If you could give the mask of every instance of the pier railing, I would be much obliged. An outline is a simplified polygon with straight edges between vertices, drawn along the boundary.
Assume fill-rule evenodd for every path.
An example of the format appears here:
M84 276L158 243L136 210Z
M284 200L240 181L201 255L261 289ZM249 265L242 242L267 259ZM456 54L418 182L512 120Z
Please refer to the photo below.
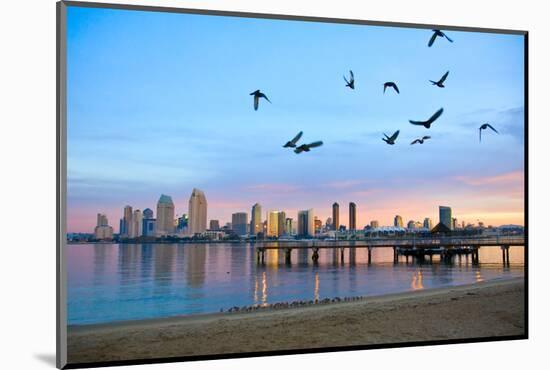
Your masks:
M285 241L274 241L256 242L255 247L259 249L286 249L290 248L294 249L307 248L323 249L332 248L377 248L386 247L391 248L395 247L406 248L432 248L443 247L447 248L460 247L522 246L526 245L524 235L516 236L500 236L465 236L457 237L453 236L431 237L414 237L392 238L373 238L358 240L307 240Z
M371 238L359 240L316 240L274 241L258 242L254 244L257 253L257 262L264 264L266 251L278 249L284 251L286 263L291 263L291 253L293 249L302 250L312 249L312 262L318 262L320 249L332 249L340 252L340 259L344 262L344 250L348 248L350 252L358 248L368 248L368 262L370 265L372 258L371 251L375 248L393 248L393 263L398 263L400 255L404 255L408 261L410 255L422 259L427 255L432 260L433 254L440 254L442 260L451 262L453 255L460 254L470 255L474 264L479 263L479 247L500 247L502 251L503 261L505 265L509 264L509 247L514 246L525 246L525 237L521 235L508 236L494 235L488 236L478 235L476 236L444 236L422 237L380 238Z

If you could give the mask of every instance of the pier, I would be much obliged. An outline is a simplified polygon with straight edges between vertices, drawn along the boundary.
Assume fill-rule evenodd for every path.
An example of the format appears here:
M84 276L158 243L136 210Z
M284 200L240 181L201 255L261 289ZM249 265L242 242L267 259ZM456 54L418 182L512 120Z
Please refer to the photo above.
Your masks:
M502 249L502 260L504 265L509 265L510 261L509 254L509 248L513 246L525 246L525 238L523 235L503 236L441 237L426 237L372 238L357 240L291 240L258 242L254 245L258 263L265 264L265 255L267 250L284 250L285 262L291 265L291 250L312 250L311 260L315 263L319 260L319 249L332 249L337 259L339 253L340 261L344 263L345 250L348 249L354 256L357 249L364 248L368 250L368 264L372 262L372 250L376 248L393 248L393 262L397 265L400 256L405 256L407 261L409 257L423 260L427 255L432 262L433 255L439 255L441 261L448 262L456 255L463 255L470 256L473 264L479 264L479 247L497 247Z

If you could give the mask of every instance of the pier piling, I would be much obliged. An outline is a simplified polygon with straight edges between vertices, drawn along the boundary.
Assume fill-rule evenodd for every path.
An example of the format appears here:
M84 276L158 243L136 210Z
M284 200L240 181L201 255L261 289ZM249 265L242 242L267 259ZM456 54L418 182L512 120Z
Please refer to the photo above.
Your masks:
M509 257L509 247L508 245L504 245L502 246L501 246L503 262L504 265L509 265L510 262Z
M368 264L371 264L372 254L372 247L368 247Z
M313 248L312 260L314 263L318 262L319 257L318 250L320 249L316 248Z
M292 249L290 248L286 248L285 251L285 263L287 264L291 264L291 255Z

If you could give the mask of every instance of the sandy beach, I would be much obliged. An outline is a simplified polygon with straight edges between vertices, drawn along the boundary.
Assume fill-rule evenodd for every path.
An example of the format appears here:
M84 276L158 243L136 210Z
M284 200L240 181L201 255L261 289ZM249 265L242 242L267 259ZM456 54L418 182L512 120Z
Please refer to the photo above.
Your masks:
M357 301L334 303L296 308L263 310L252 312L225 313L106 324L68 327L68 363L78 363L220 354L391 343L437 340L524 335L524 278L507 280L498 280L463 286L426 290L368 298Z

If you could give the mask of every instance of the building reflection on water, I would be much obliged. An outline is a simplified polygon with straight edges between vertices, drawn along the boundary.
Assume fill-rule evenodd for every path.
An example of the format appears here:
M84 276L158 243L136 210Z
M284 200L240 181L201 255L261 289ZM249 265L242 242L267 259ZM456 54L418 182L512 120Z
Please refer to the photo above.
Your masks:
M523 276L523 254L520 248L511 253L511 267L502 267L500 249L481 249L479 265L472 265L470 258L457 259L453 264L442 263L436 255L431 263L393 263L391 249L373 250L371 265L367 260L367 249L346 250L342 263L340 250L320 249L318 263L312 263L312 250L296 249L292 251L291 265L286 263L284 251L271 250L267 252L265 264L257 263L255 250L250 244L101 244L68 246L68 262L69 322L74 323L88 323L214 312L231 307L255 304L264 306L270 303L352 296L368 296L480 282L497 278Z
M423 283L423 279L422 270L418 270L412 275L411 288L414 290L420 290L424 289Z

